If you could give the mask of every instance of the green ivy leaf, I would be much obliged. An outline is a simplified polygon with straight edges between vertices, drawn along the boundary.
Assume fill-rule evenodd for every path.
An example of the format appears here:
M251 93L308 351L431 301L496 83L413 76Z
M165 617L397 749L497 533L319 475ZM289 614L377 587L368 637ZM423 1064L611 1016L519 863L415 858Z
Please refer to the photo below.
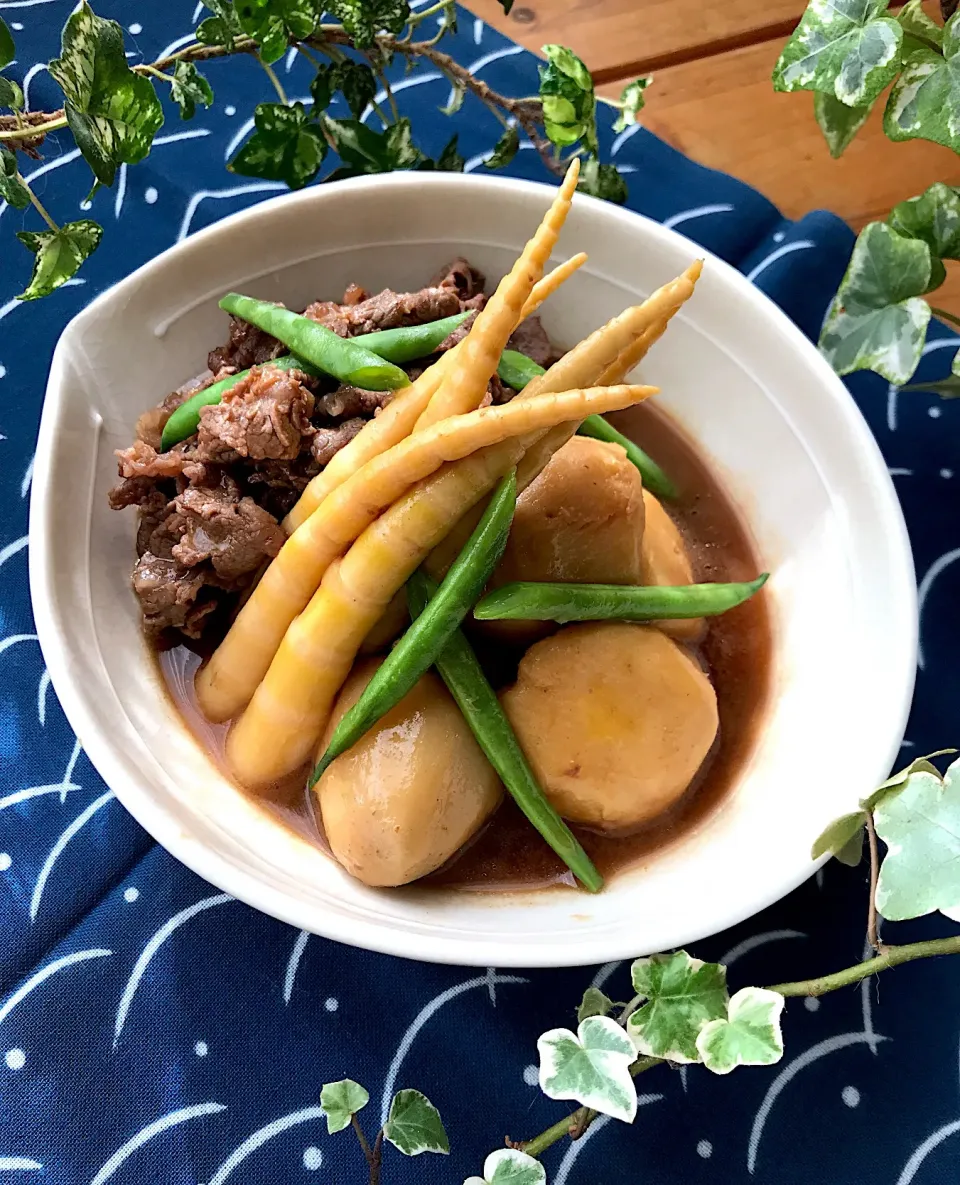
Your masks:
M409 19L410 12L408 0L330 0L326 7L342 24L358 50L370 49L374 44L377 33L383 31L394 34L400 33Z
M635 79L622 90L620 101L623 107L613 127L614 132L621 132L637 122L639 114L645 103L644 91L653 80L649 77Z
M175 65L171 87L172 98L179 106L182 120L188 120L193 118L198 103L205 107L210 107L214 100L213 90L207 80L192 62L180 60Z
M383 1137L407 1156L415 1156L425 1152L449 1154L449 1142L437 1108L418 1090L400 1090L393 1098L388 1118L383 1130Z
M610 999L598 988L591 986L585 990L581 1003L577 1010L578 1023L592 1016L607 1016L614 1010L614 1002Z
M918 366L930 316L929 305L916 297L928 290L932 272L929 246L920 240L904 238L884 223L870 223L859 235L848 268L821 331L820 347L839 375L870 368L894 384L905 384Z
M320 129L309 120L302 104L261 103L256 107L254 117L255 131L227 166L230 171L241 175L285 182L292 190L301 188L315 177L326 154L327 146Z
M457 172L462 173L465 165L465 160L458 150L458 134L454 133L437 158L436 167L439 171Z
M776 992L761 988L747 987L734 994L730 999L727 1018L710 1021L703 1027L696 1041L697 1049L705 1067L717 1074L727 1074L740 1065L761 1066L771 1065L783 1057L783 1045L780 1018L785 998Z
M881 866L875 903L882 916L892 921L912 919L940 909L955 909L960 903L960 762L953 762L942 779L925 770L912 773L897 794L884 797L876 806L874 817L877 832L887 845L887 852Z
M866 122L871 112L873 104L862 106L849 106L841 102L832 95L821 92L814 92L814 114L833 158L839 158Z
M952 373L946 379L928 383L910 384L902 389L909 391L927 391L935 393L944 398L960 398L960 352L954 355L951 369Z
M598 151L595 116L596 102L592 77L583 62L569 48L549 43L541 48L548 62L539 68L540 80L540 96L543 106L544 129L550 141L560 147L571 146L581 141L588 152L595 155Z
M841 853L847 852L849 857L853 856L854 841L861 836L866 820L866 812L862 809L842 816L831 823L820 835L813 844L811 851L811 859L817 859L828 852L840 859ZM857 858L852 866L859 863L860 851L857 847Z
M572 1099L595 1110L627 1122L633 1122L637 1108L637 1094L629 1069L636 1056L633 1044L620 1026L608 1017L593 1016L579 1023L577 1034L561 1027L545 1033L537 1040L540 1062L540 1087L548 1097L561 1100Z
M460 111L466 96L466 89L465 85L457 80L455 80L452 86L451 97L448 103L440 108L441 113L448 116L452 116Z
M960 259L960 198L954 189L942 183L936 183L927 189L923 195L902 202L895 206L887 220L892 229L904 237L923 240L929 245L932 255L941 259Z
M413 144L409 119L402 119L379 134L357 120L334 120L324 115L322 121L324 132L345 165L353 170L353 175L380 173L418 166L423 160L423 156Z
M149 79L134 74L128 66L124 55L122 30L116 22L98 17L84 0L67 21L63 30L61 56L49 63L49 72L64 92L66 117L77 144L99 182L110 187L119 163L136 164L148 154L154 135L163 123L162 106Z
M514 127L508 127L503 133L495 145L491 154L484 161L484 167L493 170L503 168L510 164L519 150L519 131Z
M320 1096L320 1105L327 1119L328 1134L333 1134L346 1128L351 1122L352 1116L364 1108L369 1101L369 1095L365 1088L353 1080L347 1079L323 1085Z
M302 40L313 33L320 19L319 5L312 0L236 0L235 7L240 28L257 42L261 57L269 63L278 60L286 51L291 41Z
M354 118L359 119L375 97L378 89L375 75L369 67L351 59L322 66L311 84L311 92L317 112L326 110L337 91L341 91Z
M76 274L81 265L99 245L102 237L102 227L92 220L84 219L66 224L55 231L49 230L38 232L17 232L17 238L36 255L31 280L25 291L18 296L18 300L32 300L48 295Z
M546 1171L539 1161L518 1149L504 1148L491 1153L484 1161L483 1177L469 1177L463 1185L546 1185Z
M0 143L0 198L16 209L23 209L30 205L30 194L19 175L17 158L15 154Z
M913 774L923 772L942 780L940 772L932 763L933 758L957 753L956 749L943 749L916 758L907 766L893 774L859 804L866 810L872 811L882 799L903 789Z
M960 37L960 14L956 14L943 29L943 54L925 46L914 51L909 57L888 99L884 115L884 131L892 140L926 139L960 151Z
M688 955L684 950L635 960L630 971L635 992L647 1001L629 1017L627 1028L639 1052L679 1062L698 1061L696 1038L705 1023L727 1016L726 970L722 965L705 963Z
M897 21L885 15L890 0L811 0L797 28L785 46L774 69L773 80L776 91L815 90L831 94L841 102L851 106L865 106L874 101L898 73L903 30Z
M203 0L204 6L215 15L204 20L196 31L196 37L202 44L223 45L228 51L233 52L235 41L242 33L233 0Z
M15 47L12 35L8 27L2 17L0 17L0 69L5 67L15 58Z
M0 107L7 107L18 110L23 107L23 94L21 89L18 84L14 81L0 75Z
M422 155L413 143L410 119L404 118L392 124L385 130L384 135L385 147L390 169L404 169L414 166L422 159Z
M927 15L922 6L923 0L908 0L897 14L897 19L905 33L921 41L926 42L935 47L941 47L943 39L943 29Z
M591 195L619 204L624 204L628 196L627 184L613 163L600 163L596 157L590 157L582 165L578 189Z

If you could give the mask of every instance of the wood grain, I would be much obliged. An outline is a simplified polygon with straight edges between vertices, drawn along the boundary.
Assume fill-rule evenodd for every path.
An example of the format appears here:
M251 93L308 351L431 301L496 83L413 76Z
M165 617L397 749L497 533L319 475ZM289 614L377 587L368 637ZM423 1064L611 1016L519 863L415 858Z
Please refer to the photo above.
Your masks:
M697 161L739 177L764 193L789 217L796 218L815 208L831 209L858 230L868 221L885 217L896 202L920 192L936 180L960 186L960 159L946 148L926 142L892 143L883 135L879 108L839 161L832 159L813 116L813 98L807 93L784 95L774 93L769 77L783 41L777 39L660 71L648 92L643 118L645 126ZM931 300L960 314L960 269L951 269L946 285ZM617 96L617 84L598 87L601 93Z
M786 38L805 7L804 0L669 0L517 0L509 17L505 17L498 0L466 0L466 7L518 43L537 52L544 43L559 42L569 46L584 60L598 82L618 78L727 50L762 39Z

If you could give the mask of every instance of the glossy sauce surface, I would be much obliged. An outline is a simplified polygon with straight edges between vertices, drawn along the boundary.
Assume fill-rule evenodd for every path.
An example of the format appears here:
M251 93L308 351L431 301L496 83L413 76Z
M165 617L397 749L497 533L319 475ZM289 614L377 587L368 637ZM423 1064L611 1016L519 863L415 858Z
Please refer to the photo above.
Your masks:
M720 723L718 739L687 793L673 809L631 836L600 835L579 827L573 829L606 879L672 843L716 809L733 788L762 726L771 685L773 648L766 594L762 593L745 604L710 621L706 636L694 651L711 678L717 694ZM754 578L763 566L733 504L690 440L665 414L645 404L610 417L611 422L653 456L681 491L678 500L667 506L683 534L698 581L740 581ZM483 830L442 869L416 884L484 891L573 883L569 873L508 798ZM165 684L188 726L221 769L226 725L212 726L201 716L191 688L200 657L183 646L157 653ZM256 796L261 804L298 831L326 847L305 786L307 770ZM495 684L511 681L519 655L479 637L472 639Z

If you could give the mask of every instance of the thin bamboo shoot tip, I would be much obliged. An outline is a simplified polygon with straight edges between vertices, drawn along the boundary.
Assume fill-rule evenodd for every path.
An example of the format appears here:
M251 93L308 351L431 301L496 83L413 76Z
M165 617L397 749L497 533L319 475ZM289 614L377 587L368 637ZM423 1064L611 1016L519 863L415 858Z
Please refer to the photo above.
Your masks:
M704 260L701 258L694 261L686 270L684 274L688 278L695 284L700 277L703 269Z

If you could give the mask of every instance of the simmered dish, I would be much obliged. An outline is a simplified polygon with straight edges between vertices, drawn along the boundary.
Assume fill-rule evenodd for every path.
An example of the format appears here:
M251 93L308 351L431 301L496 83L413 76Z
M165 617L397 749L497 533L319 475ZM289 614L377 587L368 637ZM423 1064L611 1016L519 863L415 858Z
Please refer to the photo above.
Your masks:
M750 753L769 679L769 629L754 550L730 503L691 443L646 402L657 390L627 379L695 289L699 263L565 352L549 341L535 310L586 261L583 254L545 272L577 186L576 164L516 265L488 297L483 276L459 258L420 291L370 293L351 283L341 303L321 299L299 312L232 292L220 304L231 316L228 342L210 352L207 369L139 418L134 444L118 453L120 480L110 504L140 510L133 588L169 687L189 725L239 787L313 836L351 876L372 887L436 884L492 888L565 882L596 892L610 873L671 839L724 796Z

